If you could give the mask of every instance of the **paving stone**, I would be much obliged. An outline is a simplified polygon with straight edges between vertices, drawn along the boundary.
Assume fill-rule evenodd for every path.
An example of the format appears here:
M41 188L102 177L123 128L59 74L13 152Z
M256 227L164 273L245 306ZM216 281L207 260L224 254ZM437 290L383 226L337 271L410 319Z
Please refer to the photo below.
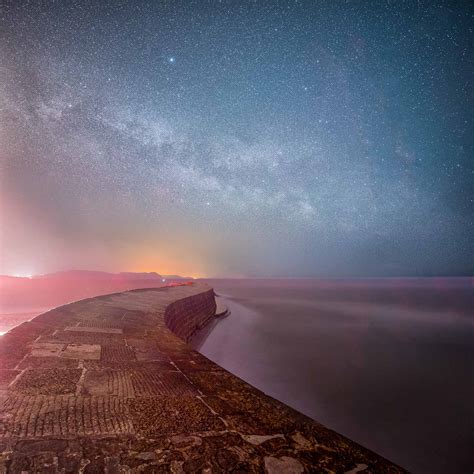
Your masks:
M122 334L123 330L120 328L108 328L92 326L74 326L70 327L67 327L64 329L65 331L80 332L96 333L113 334Z
M83 395L102 396L134 397L135 392L130 371L126 370L100 369L102 370L90 370L86 371L82 389Z
M33 369L48 368L78 368L79 360L60 358L62 357L37 357L30 355L22 360L18 365L18 369L25 369L29 368Z
M63 352L61 352L60 356L66 358L74 359L95 360L99 360L101 356L101 346L96 344L76 344L72 343L67 345Z
M33 344L31 352L31 356L36 357L57 357L64 348L65 346L64 344L52 343L45 343L38 342Z
M59 369L28 369L23 372L16 381L12 388L15 392L19 392L23 394L33 395L42 394L40 395L58 394L75 393L77 384L82 373L81 369Z
M165 434L168 435L177 434L185 432L189 433L224 430L225 426L221 420L208 409L200 400L195 397L182 397L163 396L159 397L130 399L129 404L134 426L139 434L151 437Z

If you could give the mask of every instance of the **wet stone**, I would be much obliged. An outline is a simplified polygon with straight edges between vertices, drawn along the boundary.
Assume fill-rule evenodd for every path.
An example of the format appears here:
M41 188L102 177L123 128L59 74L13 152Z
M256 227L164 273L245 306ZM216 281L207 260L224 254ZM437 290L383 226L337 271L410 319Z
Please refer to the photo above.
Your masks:
M172 444L178 448L190 447L191 446L199 446L203 443L201 438L197 436L177 435L178 436L173 436L171 439Z
M229 449L222 449L218 451L217 457L217 461L220 467L225 470L228 471L235 467L239 461L239 457L236 453Z
M133 423L139 433L145 436L154 436L165 434L174 434L224 430L225 426L219 418L212 414L208 408L196 397L180 397L163 396L159 397L132 399L129 401L130 411L132 415Z
M304 472L303 466L300 462L293 458L285 456L279 459L272 457L265 457L265 468L268 474L299 474Z

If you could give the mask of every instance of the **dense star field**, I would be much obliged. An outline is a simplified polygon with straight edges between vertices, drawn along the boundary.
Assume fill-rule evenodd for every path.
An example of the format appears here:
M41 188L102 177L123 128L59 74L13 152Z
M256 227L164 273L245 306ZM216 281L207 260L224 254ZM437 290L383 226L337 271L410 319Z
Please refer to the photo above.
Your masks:
M469 81L472 10L468 2L315 2L241 1L31 2L1 0L0 20L1 247L1 273L19 274L40 273L74 267L108 270L155 271L196 275L320 275L333 276L471 274L473 257L472 131L472 85Z

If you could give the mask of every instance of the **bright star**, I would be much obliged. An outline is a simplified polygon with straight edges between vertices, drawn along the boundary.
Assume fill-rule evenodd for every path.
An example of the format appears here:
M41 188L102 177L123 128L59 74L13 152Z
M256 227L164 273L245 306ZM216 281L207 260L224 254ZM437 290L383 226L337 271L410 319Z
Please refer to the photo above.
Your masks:
M169 57L168 62L170 63L174 63L175 61L175 57Z

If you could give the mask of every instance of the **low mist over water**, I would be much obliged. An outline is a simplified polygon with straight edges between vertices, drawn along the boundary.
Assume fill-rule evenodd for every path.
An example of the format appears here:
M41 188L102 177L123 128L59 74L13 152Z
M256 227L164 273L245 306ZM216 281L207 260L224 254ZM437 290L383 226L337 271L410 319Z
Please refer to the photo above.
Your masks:
M224 295L232 314L218 321L213 328L196 336L194 346L206 356L265 392L412 471L426 473L454 473L471 472L474 464L472 429L474 414L472 402L474 398L474 321L472 313L474 299L471 279L370 279L360 280L210 280L217 293Z

